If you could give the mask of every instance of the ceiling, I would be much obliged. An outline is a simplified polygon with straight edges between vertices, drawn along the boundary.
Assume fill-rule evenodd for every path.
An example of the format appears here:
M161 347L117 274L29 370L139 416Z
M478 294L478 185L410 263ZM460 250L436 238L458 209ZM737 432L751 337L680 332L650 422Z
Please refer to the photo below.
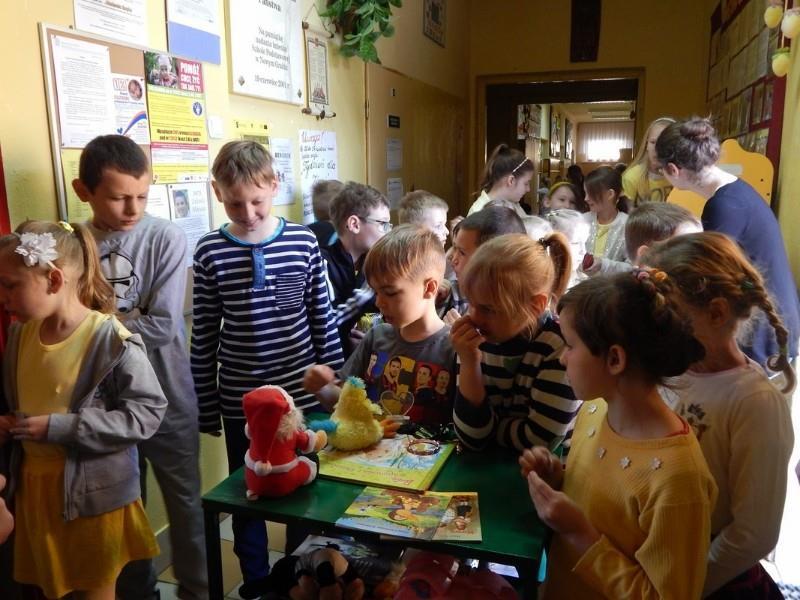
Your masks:
M597 102L573 103L564 103L557 106L566 114L572 122L628 121L632 121L631 114L635 109L635 101L599 101Z

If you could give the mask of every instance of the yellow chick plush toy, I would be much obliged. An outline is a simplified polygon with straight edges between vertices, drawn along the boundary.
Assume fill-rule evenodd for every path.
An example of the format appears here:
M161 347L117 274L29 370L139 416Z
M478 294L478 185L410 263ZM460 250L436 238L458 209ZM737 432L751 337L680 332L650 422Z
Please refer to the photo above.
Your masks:
M356 377L348 377L342 388L338 401L330 418L336 425L335 431L331 432L329 436L329 441L333 447L343 450L356 450L368 447L378 442L383 436L383 428L375 417L381 414L380 407L372 403L367 397L364 382Z

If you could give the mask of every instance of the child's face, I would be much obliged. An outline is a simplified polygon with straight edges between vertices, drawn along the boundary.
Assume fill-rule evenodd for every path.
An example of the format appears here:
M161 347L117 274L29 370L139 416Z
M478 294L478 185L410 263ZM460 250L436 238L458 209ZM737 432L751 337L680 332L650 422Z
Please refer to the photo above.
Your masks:
M447 210L436 208L428 208L423 213L422 219L418 224L422 227L426 228L433 232L441 242L443 247L446 243L448 234L447 225Z
M549 197L545 199L545 205L553 210L565 208L576 210L577 206L577 201L572 191L566 186L559 186Z
M368 252L377 241L391 229L389 225L391 217L389 208L382 204L371 209L365 218L358 218L358 227L350 230L354 235L357 244L362 252Z
M273 179L260 185L251 182L235 184L231 186L226 186L216 181L211 182L216 196L223 205L226 213L232 224L231 233L237 237L245 238L249 240L260 240L266 238L270 228L270 217L273 200L278 188L277 180Z
M607 393L609 389L609 374L606 368L605 359L601 356L594 356L579 336L575 330L572 309L567 308L559 314L561 331L566 343L566 347L560 358L560 363L565 366L569 383L577 398L588 400L600 397L608 398ZM612 389L616 383L611 382Z
M479 245L479 234L477 231L460 228L453 241L453 252L451 256L451 263L457 278L460 278L461 274L466 267L471 257L477 249Z
M39 267L27 267L11 248L7 248L0 251L0 302L9 313L22 322L45 318L50 315L53 295L49 294L50 282L46 273Z
M584 188L586 193L585 198L587 204L591 212L597 213L615 204L616 200L613 190L605 190L595 195L590 194L588 189Z
M375 277L369 282L376 294L376 305L381 312L384 321L399 329L418 321L431 306L429 290L425 286L434 279L421 277L414 280L405 277L397 278L385 278ZM436 285L434 281L433 289L435 294Z
M504 313L501 307L490 300L492 296L485 284L479 282L473 286L474 297L479 300L474 303L471 297L468 314L473 324L490 343L502 343L515 337L524 331L528 325L526 321L516 315L512 317Z
M137 177L132 175L126 174L112 168L108 168L103 171L101 180L92 192L79 179L73 180L73 187L81 200L90 204L93 212L92 224L99 229L106 231L128 231L133 229L143 217L146 208L151 178L149 171Z
M647 141L647 154L649 170L654 172L658 169L659 163L657 157L655 148L657 140L660 135L668 125L668 123L660 123L651 127Z
M508 199L518 202L522 197L530 191L530 182L533 176L533 172L531 171L514 177Z

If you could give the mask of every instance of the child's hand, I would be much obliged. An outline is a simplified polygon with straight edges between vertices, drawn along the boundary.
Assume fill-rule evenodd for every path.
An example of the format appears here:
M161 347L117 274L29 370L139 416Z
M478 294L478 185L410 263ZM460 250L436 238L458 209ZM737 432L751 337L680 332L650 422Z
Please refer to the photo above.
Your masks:
M50 415L41 415L28 417L18 418L14 427L10 430L12 435L15 440L39 441L45 441L48 428Z
M451 308L444 316L443 319L444 323L448 325L454 325L457 320L462 316L455 308Z
M337 380L336 371L325 365L315 365L306 370L303 380L303 388L310 393L318 393L324 386Z
M549 527L564 538L568 543L576 548L581 555L600 538L600 534L594 527L577 504L565 494L550 487L535 471L531 471L527 477L530 495L540 519Z
M4 415L0 415L0 445L4 444L11 439L11 429L15 426L16 422L16 418L14 414L8 414Z
M560 459L546 448L542 446L538 446L531 449L525 450L519 459L522 476L527 479L530 472L534 472L552 488L556 490L560 490L563 480L563 467Z
M481 356L480 345L486 341L474 325L469 316L465 315L457 319L451 327L450 335L453 348L459 356L463 362L474 361L479 361Z

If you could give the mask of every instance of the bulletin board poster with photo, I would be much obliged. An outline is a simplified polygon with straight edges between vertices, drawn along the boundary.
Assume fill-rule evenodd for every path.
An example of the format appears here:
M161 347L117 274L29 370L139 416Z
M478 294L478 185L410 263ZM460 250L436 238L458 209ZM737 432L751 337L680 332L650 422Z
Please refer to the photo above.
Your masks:
M779 43L780 29L771 30L766 27L763 18L765 5L763 0L721 0L711 18L710 58L707 85L707 108L721 139L735 138L745 150L765 154L777 170L779 162L784 93L775 94L776 85L782 90L786 80L775 78L771 70L771 57Z

